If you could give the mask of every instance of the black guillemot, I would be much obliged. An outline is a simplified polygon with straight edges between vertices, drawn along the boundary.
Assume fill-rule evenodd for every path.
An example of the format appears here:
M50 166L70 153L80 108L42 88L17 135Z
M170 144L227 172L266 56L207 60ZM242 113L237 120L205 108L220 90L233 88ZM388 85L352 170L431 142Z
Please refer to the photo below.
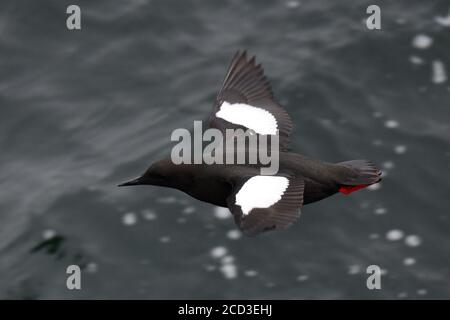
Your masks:
M255 235L265 231L285 228L298 219L302 206L328 197L339 192L346 195L381 181L381 172L372 162L365 160L355 160L336 163L329 163L311 159L299 154L288 151L290 134L293 128L291 118L282 106L275 100L269 83L260 64L255 64L255 58L248 59L245 51L234 54L221 89L217 96L213 111L208 121L209 127L224 131L228 129L244 128L261 135L277 135L279 139L279 171L274 175L260 175L260 165L240 164L174 164L170 157L153 163L144 174L133 180L121 184L118 186L150 185L174 188L182 191L199 200L219 206L229 208L238 227L247 235Z

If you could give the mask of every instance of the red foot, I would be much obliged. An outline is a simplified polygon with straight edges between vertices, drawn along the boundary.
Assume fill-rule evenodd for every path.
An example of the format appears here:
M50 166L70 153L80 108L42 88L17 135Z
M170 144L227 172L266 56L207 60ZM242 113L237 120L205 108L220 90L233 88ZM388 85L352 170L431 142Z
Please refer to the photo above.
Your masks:
M338 191L346 195L351 194L351 193L364 188L370 185L358 185L354 186L341 186Z

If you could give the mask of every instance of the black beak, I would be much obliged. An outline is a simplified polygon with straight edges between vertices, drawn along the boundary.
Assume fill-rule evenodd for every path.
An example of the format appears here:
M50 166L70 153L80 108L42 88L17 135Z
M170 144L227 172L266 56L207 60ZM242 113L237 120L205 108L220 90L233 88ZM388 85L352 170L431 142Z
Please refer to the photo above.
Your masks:
M127 186L140 185L141 183L141 177L138 177L138 178L122 183L118 185L118 187Z

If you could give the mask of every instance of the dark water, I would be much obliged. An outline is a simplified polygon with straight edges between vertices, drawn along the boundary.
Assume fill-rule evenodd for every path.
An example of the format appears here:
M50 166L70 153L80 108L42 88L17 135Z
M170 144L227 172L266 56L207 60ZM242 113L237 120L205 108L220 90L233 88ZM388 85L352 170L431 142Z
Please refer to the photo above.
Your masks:
M449 1L377 1L382 11L382 31L368 31L364 22L369 1L192 1L133 0L123 1L77 1L82 11L82 31L68 31L65 24L67 6L73 1L2 1L0 8L0 149L0 298L268 298L297 299L376 298L391 299L450 298L450 84L442 75L441 66L450 67L450 27L436 17L449 15ZM386 176L378 189L361 191L344 198L341 194L304 208L300 221L285 232L270 233L254 238L242 237L224 211L199 202L175 190L156 188L116 188L117 183L141 173L150 163L170 152L170 134L174 128L191 128L193 121L206 118L233 52L245 48L263 62L276 95L292 117L295 126L293 150L331 162L367 157L382 167ZM82 291L70 291L66 287L66 266L78 263L82 268ZM377 264L384 270L381 290L366 289L366 266Z

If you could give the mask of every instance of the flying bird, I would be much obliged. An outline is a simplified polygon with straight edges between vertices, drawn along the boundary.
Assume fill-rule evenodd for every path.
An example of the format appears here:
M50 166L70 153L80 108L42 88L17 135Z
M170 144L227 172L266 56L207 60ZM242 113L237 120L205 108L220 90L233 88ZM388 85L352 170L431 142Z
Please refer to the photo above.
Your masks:
M170 158L165 158L154 163L139 177L118 186L150 185L174 188L182 191L197 199L217 206L228 207L234 218L236 225L247 235L255 235L266 231L286 228L298 219L304 205L318 201L340 192L346 195L381 181L381 171L369 160L354 160L337 163L329 163L309 158L289 151L289 139L293 126L290 116L274 97L271 87L260 64L256 64L255 57L248 59L246 51L238 52L233 57L220 90L216 97L215 103L208 122L210 128L215 128L223 132L227 129L243 128L252 130L259 135L277 134L279 138L279 171L274 175L262 175L258 166L246 164L174 164Z

